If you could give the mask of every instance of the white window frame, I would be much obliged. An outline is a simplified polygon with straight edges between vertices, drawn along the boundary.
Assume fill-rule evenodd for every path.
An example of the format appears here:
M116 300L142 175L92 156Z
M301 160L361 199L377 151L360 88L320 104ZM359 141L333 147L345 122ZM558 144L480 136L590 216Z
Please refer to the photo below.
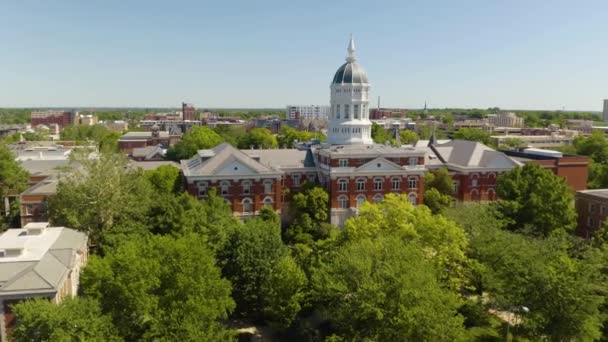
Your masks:
M346 195L342 195L338 197L338 207L341 209L347 209L348 207L348 198Z
M382 191L383 187L383 182L384 182L382 178L374 178L374 191Z
M418 187L418 178L413 176L409 177L408 178L408 188L411 189L417 189Z
M347 192L348 188L348 180L343 178L338 180L338 191L341 192Z
M357 191L365 191L366 184L366 180L362 178L360 178L356 180L357 187Z
M375 204L381 203L383 200L383 196L381 194L377 194L373 196L373 200Z
M396 177L391 179L391 189L394 190L400 190L401 188L401 179Z
M356 197L356 207L359 208L367 199L365 195L364 195L361 194Z
M242 203L242 207L243 213L253 213L253 201L249 198L245 198L240 202ZM249 210L246 210L246 205L249 206Z
M264 192L265 194L269 194L273 193L273 181L271 180L264 180L263 182L264 188Z
M299 187L301 184L301 175L299 174L292 174L291 179L292 177L292 185L295 187Z
M339 159L339 167L348 167L348 159Z
M252 182L248 180L244 180L246 181L242 181L241 186L242 184L243 193L244 195L248 195L251 194L251 188Z
M416 193L412 192L408 194L408 202L414 206L418 205L417 204L418 195Z
M225 196L229 195L229 191L230 183L229 181L221 181L220 184L220 195Z

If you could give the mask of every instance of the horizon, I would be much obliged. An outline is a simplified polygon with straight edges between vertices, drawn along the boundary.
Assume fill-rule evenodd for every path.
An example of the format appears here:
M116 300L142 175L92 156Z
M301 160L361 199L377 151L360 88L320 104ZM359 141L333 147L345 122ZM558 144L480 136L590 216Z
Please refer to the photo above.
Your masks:
M214 4L185 1L170 4L142 2L92 4L66 0L55 4L19 2L6 4L6 19L1 25L0 36L8 49L0 57L0 65L5 65L0 93L0 108L172 108L183 101L194 104L196 108L221 109L283 108L289 104L329 105L329 83L334 73L344 61L349 34L354 33L358 61L367 72L371 83L370 108L376 108L378 95L382 98L382 108L422 108L424 103L435 109L483 109L497 107L507 110L601 112L604 80L608 78L608 69L602 58L608 51L601 35L608 27L602 17L608 6L600 1L577 5L564 1L541 4L516 1L505 4L472 1L456 4L446 1L430 4L407 4L389 1L379 4L355 1L350 7L336 3L285 4L281 2Z

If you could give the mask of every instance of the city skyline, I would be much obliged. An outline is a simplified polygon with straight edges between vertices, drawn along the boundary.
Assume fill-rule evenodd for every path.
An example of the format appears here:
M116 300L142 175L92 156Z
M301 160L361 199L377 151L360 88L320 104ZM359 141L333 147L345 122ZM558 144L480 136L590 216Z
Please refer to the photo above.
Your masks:
M598 1L575 7L564 1L533 5L522 1L504 4L469 1L464 3L404 4L393 2L372 5L367 2L287 4L271 1L259 5L235 2L229 4L182 2L172 5L150 2L90 4L64 0L57 4L9 3L4 5L5 19L0 25L0 38L8 48L0 57L0 107L174 107L182 100L201 108L283 108L287 103L329 105L328 89L331 80L327 78L344 60L350 32L356 37L358 59L368 73L372 87L370 107L376 107L378 95L384 107L422 108L426 100L430 108L489 108L602 111L603 82L608 76L608 69L601 59L608 51L602 42L602 34L608 26L601 18L608 6Z

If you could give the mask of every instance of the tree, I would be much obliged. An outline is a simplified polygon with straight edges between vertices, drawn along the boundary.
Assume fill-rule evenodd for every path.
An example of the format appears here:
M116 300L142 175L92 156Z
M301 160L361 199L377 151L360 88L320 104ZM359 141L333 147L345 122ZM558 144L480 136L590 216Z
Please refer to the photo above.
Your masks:
M458 296L441 286L439 272L435 265L426 258L427 253L414 242L405 244L400 237L392 234L388 234L374 239L366 238L348 243L337 250L331 261L320 266L312 275L312 288L318 303L322 303L322 316L329 321L334 333L345 340L370 341L455 341L464 340L463 317L457 314L459 303Z
M360 207L358 216L350 218L345 222L343 238L348 241L355 241L368 238L375 238L390 233L401 237L404 242L415 242L427 251L426 255L443 271L442 279L448 287L455 289L461 289L466 283L464 269L468 262L465 253L467 242L464 230L453 222L440 215L432 215L429 209L425 207L414 207L409 202L407 196L403 195L387 194L382 202L378 204L365 203Z
M298 141L302 142L311 140L311 139L315 138L315 134L313 132L303 131L297 130L291 127L287 126L283 126L280 130L277 138L279 146L283 148L291 148L294 142Z
M441 213L443 210L451 205L454 191L452 179L447 168L442 168L431 171L425 173L425 184L424 203L434 214Z
M515 149L516 148L526 147L526 142L519 138L507 138L505 139L504 139L503 143L499 148Z
M230 296L231 290L230 282L222 278L211 250L206 247L206 240L196 235L190 235L177 239L166 236L149 236L142 238L132 238L122 243L104 257L92 256L81 277L82 292L85 296L99 301L103 312L111 317L122 339L131 340L210 341L227 339L233 334L220 321L226 319L235 306Z
M314 240L321 239L327 237L332 229L331 225L327 223L329 210L329 195L325 189L312 183L306 183L301 189L301 191L293 196L289 205L289 211L292 216L292 222L287 228L284 233L285 240L289 242L306 243L310 244Z
M277 139L270 130L263 128L254 128L248 133L240 139L238 143L238 147L242 149L247 149L252 147L262 149L278 148L278 143Z
M28 173L15 161L15 157L5 144L0 143L0 203L4 204L7 197L16 196L27 189ZM15 221L19 219L18 204L14 199L11 204L11 211L8 213L4 213L4 209L1 210L2 214L0 220L0 231L16 223Z
M145 171L145 175L146 177L152 185L155 191L160 194L167 194L176 193L180 190L181 186L181 177L179 169L171 165L162 165L157 168L152 170Z
M603 132L599 131L594 131L591 136L586 137L580 136L574 139L574 145L576 149L577 154L583 155L591 157L594 162L600 163L604 163L608 162L608 140Z
M419 137L417 133L411 130L402 130L398 133L400 134L400 139L402 144L413 144L419 140Z
M527 164L520 168L515 168L499 177L497 183L497 195L501 199L497 204L499 210L505 218L509 219L508 229L515 231L524 231L537 236L547 236L556 231L561 230L571 232L576 226L576 214L573 203L573 194L571 189L565 184L565 180L555 175L550 171L542 168L536 164Z
M454 139L458 139L465 140L481 142L485 145L489 146L493 146L494 144L491 137L491 133L480 129L470 128L462 128L454 133Z
M73 168L60 178L56 195L50 198L48 210L50 220L54 225L70 227L88 233L93 244L105 245L115 243L118 236L130 233L140 234L148 231L145 225L147 215L152 201L152 187L143 175L142 171L128 168L126 160L118 155L112 154L102 154L100 158L92 160L81 158L76 161L82 166Z
M110 318L102 313L98 303L94 300L88 299L67 298L60 303L56 304L45 298L27 300L16 304L12 307L16 317L16 325L10 336L12 341L18 342L43 341L95 341L100 342L121 340L118 336Z
M100 125L93 125L89 126L83 125L78 125L74 126L68 126L63 129L61 133L61 140L75 141L78 145L87 145L91 142L93 142L98 146L101 151L108 152L116 152L118 149L118 141L120 138L120 133L111 131L107 127Z
M207 126L193 126L191 130L183 135L181 140L173 146L168 149L167 154L167 159L177 161L184 159L188 159L195 155L198 150L203 149L208 149L218 145L224 141L220 135Z
M385 128L381 126L376 123L372 123L372 125L371 136L375 143L382 144L386 144L384 143L389 142L393 139L392 138L390 134Z
M239 142L247 133L245 127L241 126L230 125L220 124L215 127L214 130L218 135L220 135L223 140L224 141L229 143L233 146L237 147Z
M236 315L250 319L254 321L263 320L277 325L282 328L288 327L299 311L303 288L306 283L306 276L292 259L286 246L282 243L278 226L259 219L253 219L236 228L227 245L218 257L223 265L223 274L230 280L234 287L233 296L237 304Z

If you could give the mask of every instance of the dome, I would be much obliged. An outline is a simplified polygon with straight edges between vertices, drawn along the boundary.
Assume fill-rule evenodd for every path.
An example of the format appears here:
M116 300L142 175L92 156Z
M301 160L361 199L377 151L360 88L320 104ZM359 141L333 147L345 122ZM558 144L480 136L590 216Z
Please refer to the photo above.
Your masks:
M336 72L332 83L337 84L367 83L369 83L368 80L367 75L363 68L353 61L344 63Z

